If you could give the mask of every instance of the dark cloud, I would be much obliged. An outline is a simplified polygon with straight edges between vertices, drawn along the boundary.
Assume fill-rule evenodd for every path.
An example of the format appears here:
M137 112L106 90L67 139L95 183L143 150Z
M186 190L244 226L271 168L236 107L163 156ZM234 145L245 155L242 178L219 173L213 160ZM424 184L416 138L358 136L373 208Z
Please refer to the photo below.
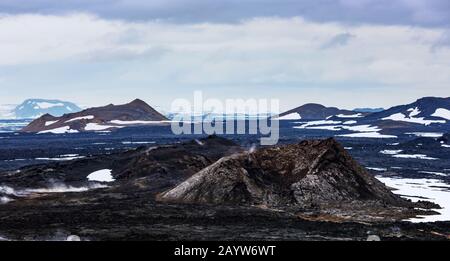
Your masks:
M343 34L338 34L333 37L328 41L322 45L322 49L335 48L333 47L343 46L347 44L351 39L355 37L355 36L349 33L341 33Z
M446 30L448 31L444 31L440 37L438 39L431 47L431 51L437 51L438 49L445 48L450 48L450 30Z
M435 27L450 26L450 0L313 0L196 0L79 0L36 0L30 1L0 0L0 13L18 14L23 13L62 14L76 12L89 12L104 18L131 20L135 21L144 20L161 20L179 23L214 22L236 22L254 17L267 16L289 17L301 16L313 21L324 22L331 22L375 24L391 24L414 25Z

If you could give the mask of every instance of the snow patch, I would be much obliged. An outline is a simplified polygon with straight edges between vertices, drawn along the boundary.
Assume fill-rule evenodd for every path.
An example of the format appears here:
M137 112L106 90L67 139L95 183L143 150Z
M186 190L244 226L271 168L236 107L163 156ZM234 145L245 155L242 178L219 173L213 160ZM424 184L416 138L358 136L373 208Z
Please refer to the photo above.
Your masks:
M112 128L117 128L120 126L113 126L103 125L96 123L88 123L85 127L85 131L101 131L106 130Z
M419 107L414 107L416 108L411 108L406 111L409 111L410 112L409 116L410 118L418 115L418 113L419 115L421 111L417 108Z
M87 179L91 181L106 182L111 182L115 181L111 173L113 171L110 169L101 169L103 170L99 170L92 173L87 176Z
M421 154L398 154L391 156L397 158L412 159L416 159L433 160L437 160L437 158L429 157L427 155Z
M357 125L355 126L342 126L343 129L346 129L351 131L366 132L377 132L381 130L380 128L376 126L366 125Z
M426 125L426 126L435 123L444 123L447 121L443 120L425 120L423 117L419 118L407 117L402 113L396 113L384 118L381 119L383 120L387 120L400 121L414 123Z
M49 121L45 122L45 126L49 126L59 121L57 120L55 121Z
M38 132L38 134L44 134L48 133L57 134L74 133L78 133L78 131L77 130L73 130L68 126L63 126L58 128L47 130Z
M402 152L402 150L383 150L379 152L382 154L391 155L394 155Z
M426 132L414 132L410 133L406 133L404 134L410 135L414 135L418 137L428 137L437 138L442 136L444 134L442 133Z
M360 133L344 134L338 136L346 137L359 138L398 138L396 137L398 136L381 134L377 132L364 132Z
M294 127L294 128L298 128L303 129L311 126L322 125L339 124L341 123L341 121L325 120L320 120L316 121L311 121L304 124L303 125Z
M443 118L447 120L450 120L450 110L442 108L438 108L431 116Z
M446 221L450 220L450 201L448 200L450 196L450 185L436 179L404 179L384 177L377 176L376 178L390 187L397 189L392 192L413 201L424 200L419 197L421 197L438 204L443 208L434 210L440 213L440 215L431 215L410 219L407 221L416 222L423 222Z
M368 124L364 125L355 125L351 126L343 125L324 125L327 124L338 124L342 122L338 121L335 121L323 120L321 121L315 121L304 123L304 124L300 126L296 126L293 128L306 129L321 129L335 131L346 130L369 133L381 131L381 129L377 126L372 126ZM347 121L342 124L352 124L357 123L356 121Z
M80 120L90 120L94 119L94 116L93 115L90 115L86 116L82 116L71 119L66 121L66 123Z

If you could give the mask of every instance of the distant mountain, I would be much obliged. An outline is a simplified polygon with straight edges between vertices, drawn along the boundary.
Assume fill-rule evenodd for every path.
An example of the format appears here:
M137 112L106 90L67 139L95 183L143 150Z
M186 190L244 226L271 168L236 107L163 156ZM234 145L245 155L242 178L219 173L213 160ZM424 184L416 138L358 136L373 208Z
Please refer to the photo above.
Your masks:
M293 120L297 119L314 120L326 119L335 116L339 118L355 118L362 117L368 113L358 112L349 110L339 109L335 107L326 107L320 104L309 103L285 112L280 114L278 119L288 119Z
M167 118L155 110L142 100L137 99L127 104L121 105L115 105L111 104L103 107L90 108L76 113L66 114L60 117L56 117L49 114L46 114L30 123L27 127L23 128L21 132L53 133L57 134L64 133L73 133L85 131L107 131L113 129L136 125L147 124L157 124L167 120Z
M71 102L57 100L37 99L27 99L21 104L16 107L12 112L15 118L26 119L32 119L37 118L45 114L49 114L58 117L63 115L67 113L74 113L83 110L75 104Z
M401 122L406 122L416 124L430 125L431 124L445 124L450 118L450 97L445 98L431 97L424 97L410 104L396 106L386 110L367 115L364 119L367 120L377 120Z
M371 113L380 112L384 110L384 108L356 108L352 110L356 112Z
M266 119L273 115L269 113L252 114L242 113L227 114L225 113L206 113L202 114L180 113L176 113L172 112L170 113L165 113L164 115L171 120L173 119L176 120L192 121L196 121L200 119L204 121L221 120L219 121L226 120L243 120L262 119Z

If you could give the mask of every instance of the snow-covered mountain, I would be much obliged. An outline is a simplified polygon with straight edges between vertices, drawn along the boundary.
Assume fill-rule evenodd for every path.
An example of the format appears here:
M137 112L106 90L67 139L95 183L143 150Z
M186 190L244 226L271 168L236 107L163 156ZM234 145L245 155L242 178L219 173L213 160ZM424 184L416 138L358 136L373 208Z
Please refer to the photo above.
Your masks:
M32 119L37 118L45 114L50 114L50 115L58 117L68 113L74 113L83 110L75 104L71 102L57 100L37 99L27 99L21 104L16 107L12 112L15 118Z
M379 112L361 112L342 110L332 107L326 107L316 104L307 104L279 115L281 119L301 120L293 123L299 125L292 127L298 129L319 130L324 131L324 130L337 132L337 136L357 138L397 138L398 135L408 135L437 137L442 135L442 131L448 132L450 124L450 98L425 97L409 104L396 106Z
M444 124L450 121L450 97L445 98L433 97L424 97L410 104L396 106L383 111L371 114L365 117L365 120L377 120L403 122L426 125L435 124Z
M131 126L151 124L166 124L167 118L154 109L142 100L137 99L129 103L121 105L115 105L111 104L106 106L90 108L76 113L71 113L58 117L48 114L46 114L33 121L27 126L21 130L22 132L41 133L52 133L56 134L69 133L75 133L87 131L106 131Z
M380 124L389 125L391 123L404 126L405 124L412 125L417 124L427 126L431 124L445 124L450 122L450 97L445 98L435 97L425 97L409 104L396 106L385 110L375 109L356 109L352 111L339 109L334 107L328 107L318 104L306 104L283 113L279 114L279 119L300 120L345 120L345 118L353 118L359 122L377 122Z
M349 110L339 109L335 107L326 107L320 104L308 103L280 114L279 117L280 120L297 120L301 119L306 120L318 120L327 119L331 117L346 118L357 118L362 117L368 113L358 112Z

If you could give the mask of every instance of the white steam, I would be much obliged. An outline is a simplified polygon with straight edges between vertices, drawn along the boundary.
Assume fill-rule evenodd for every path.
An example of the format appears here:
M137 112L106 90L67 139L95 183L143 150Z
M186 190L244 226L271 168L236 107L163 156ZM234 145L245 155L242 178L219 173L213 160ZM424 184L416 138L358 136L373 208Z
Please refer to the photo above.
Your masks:
M12 201L14 200L10 198L5 196L1 196L3 197L0 197L0 204L5 204L11 201ZM0 236L0 240L1 242L1 238Z
M77 187L71 186L61 183L51 183L50 187L44 188L22 189L18 190L8 186L0 186L0 194L4 194L0 199L0 203L4 204L14 200L7 196L26 197L31 194L40 193L55 193L78 192L83 192L94 189L105 188L109 186L97 183L92 183L85 186Z
M255 144L251 144L253 145L249 148L248 153L254 153L255 152L257 148Z
M195 139L195 141L198 145L202 146L205 144L203 142L197 139Z
M92 189L105 188L108 186L96 183L94 183L87 186L77 187L72 186L68 186L64 184L53 184L51 187L47 188L29 189L23 190L27 193L56 193L77 192L84 192Z

